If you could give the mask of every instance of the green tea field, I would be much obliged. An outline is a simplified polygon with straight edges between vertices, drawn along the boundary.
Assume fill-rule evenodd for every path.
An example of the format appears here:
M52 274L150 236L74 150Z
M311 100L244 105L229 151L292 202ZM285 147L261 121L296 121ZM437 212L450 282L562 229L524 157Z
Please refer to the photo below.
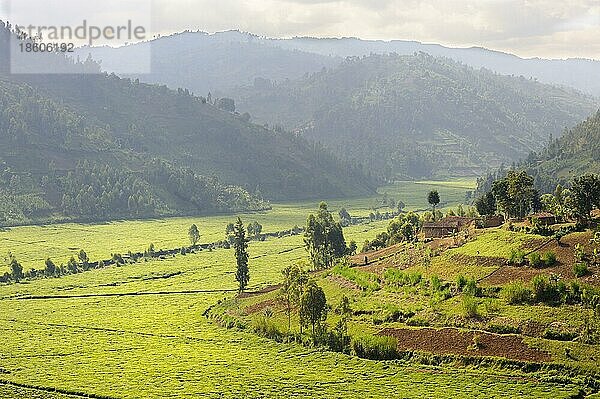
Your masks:
M153 258L60 277L39 279L0 286L0 398L181 398L196 397L219 398L309 397L326 398L405 398L432 397L463 398L522 397L557 398L575 397L581 389L575 380L559 381L551 374L502 369L455 368L448 365L433 366L401 360L375 361L290 343L284 344L260 337L248 330L223 328L203 314L215 304L233 299L236 289L233 249L214 249L159 259ZM92 260L117 251L142 250L153 242L158 249L186 245L186 231L190 223L198 223L203 241L214 241L223 238L225 225L233 216L106 223L99 225L62 225L13 228L0 233L2 253L10 251L28 267L38 266L47 256L61 262L84 247ZM302 235L250 242L250 292L279 283L283 266L306 259ZM276 231L303 224L306 216L317 207L309 203L276 205L271 212L241 216L246 219L261 221L266 231ZM346 239L361 243L387 228L388 221L373 221L344 228ZM406 191L418 186L413 183L403 183L389 189L389 196L402 196L409 208L426 208L424 194L431 186L422 184L422 195L406 196ZM332 208L346 207L351 214L368 213L380 198L352 201L330 201ZM457 204L464 195L464 187L447 188L451 204Z

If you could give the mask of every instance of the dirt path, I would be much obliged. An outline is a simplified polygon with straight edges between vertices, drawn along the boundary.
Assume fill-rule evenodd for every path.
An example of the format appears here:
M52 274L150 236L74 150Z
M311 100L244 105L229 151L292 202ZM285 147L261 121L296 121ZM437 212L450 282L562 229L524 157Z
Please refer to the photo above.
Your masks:
M237 289L219 289L217 290L199 290L177 291L167 291L145 292L106 293L97 293L73 295L41 295L19 296L2 298L2 300L40 300L63 299L81 299L99 297L112 297L135 296L160 295L188 295L197 294L220 293L230 293L237 292Z

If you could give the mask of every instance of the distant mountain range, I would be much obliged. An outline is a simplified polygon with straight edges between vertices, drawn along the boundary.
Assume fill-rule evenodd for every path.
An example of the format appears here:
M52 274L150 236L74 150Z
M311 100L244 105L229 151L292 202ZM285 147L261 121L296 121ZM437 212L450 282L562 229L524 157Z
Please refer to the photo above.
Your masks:
M256 77L273 80L295 79L309 73L334 66L347 56L394 53L405 55L423 52L436 56L443 56L476 68L485 68L501 74L531 77L546 83L569 86L591 95L600 96L600 61L584 59L551 60L538 58L525 59L509 54L477 47L469 48L452 48L434 44L426 44L414 41L395 40L391 41L376 41L353 38L332 39L328 38L312 38L272 39L236 31L229 31L212 34L201 32L185 32L147 42L116 48L103 47L78 49L78 54L84 59L89 53L97 60L101 60L105 71L120 73L125 68L134 68L139 60L139 52L150 48L152 55L152 75L135 76L146 82L166 84L173 88L183 87L188 88L198 94L205 94L209 91L227 90L239 85L250 85Z
M54 75L10 75L8 62L11 32L0 23L0 225L42 220L87 219L105 219L119 217L141 217L254 210L266 207L265 200L313 199L372 194L376 180L365 175L360 168L340 161L321 147L291 133L273 131L249 122L247 118L234 113L224 105L211 102L206 98L193 96L186 90L173 91L164 86L149 85L107 74L76 74L85 68L90 71L98 67L90 62L82 64L70 62L60 55L48 54L33 61L42 64L60 63L74 74Z

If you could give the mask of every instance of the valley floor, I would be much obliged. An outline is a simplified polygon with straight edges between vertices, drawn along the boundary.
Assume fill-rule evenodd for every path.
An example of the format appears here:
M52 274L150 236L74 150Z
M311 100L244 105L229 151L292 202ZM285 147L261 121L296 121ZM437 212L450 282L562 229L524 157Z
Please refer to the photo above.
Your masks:
M0 397L54 399L84 397L107 398L186 398L191 397L226 398L307 398L406 398L413 397L466 398L519 397L564 398L577 396L584 385L581 378L564 378L552 372L527 373L517 369L460 367L449 364L435 366L404 360L374 361L343 354L308 348L297 344L282 344L259 336L250 330L223 328L204 316L205 312L215 304L225 305L236 296L227 290L235 290L233 252L225 248L161 258L151 258L134 263L54 278L41 279L0 286ZM191 223L198 223L204 243L223 237L225 225L232 217L211 218L109 223L102 225L65 225L16 228L0 233L0 252L12 251L26 267L38 267L49 255L59 264L83 247L93 259L115 252L142 251L152 242L158 249L186 245L187 229ZM255 291L279 283L282 267L307 258L300 235L250 242L250 289ZM265 231L276 231L303 224L307 214L316 208L316 204L276 205L271 213L244 215L245 221L257 220L265 226ZM361 243L387 228L388 221L374 221L345 228L346 239ZM323 284L334 302L341 292L350 292L366 305L372 300L351 288L345 288L324 276ZM351 214L367 214L377 199L353 201L330 201L333 207L345 206ZM407 186L396 185L394 196L402 199L412 208L424 207L421 192L410 199L414 182ZM448 187L449 206L458 203L464 198L464 187ZM376 333L379 329L368 318L352 326ZM259 303L275 292L248 298L248 304Z

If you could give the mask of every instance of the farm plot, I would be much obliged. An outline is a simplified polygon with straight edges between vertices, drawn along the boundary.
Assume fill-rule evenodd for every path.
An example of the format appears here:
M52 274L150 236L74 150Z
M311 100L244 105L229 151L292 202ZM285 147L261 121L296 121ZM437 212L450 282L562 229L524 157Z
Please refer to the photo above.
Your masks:
M515 335L499 335L482 332L462 331L453 328L435 329L426 328L418 329L406 329L387 328L380 331L380 335L396 337L399 350L420 351L441 354L451 354L467 356L498 357L533 362L547 362L551 360L551 356L547 353L531 348L523 342L523 338Z

